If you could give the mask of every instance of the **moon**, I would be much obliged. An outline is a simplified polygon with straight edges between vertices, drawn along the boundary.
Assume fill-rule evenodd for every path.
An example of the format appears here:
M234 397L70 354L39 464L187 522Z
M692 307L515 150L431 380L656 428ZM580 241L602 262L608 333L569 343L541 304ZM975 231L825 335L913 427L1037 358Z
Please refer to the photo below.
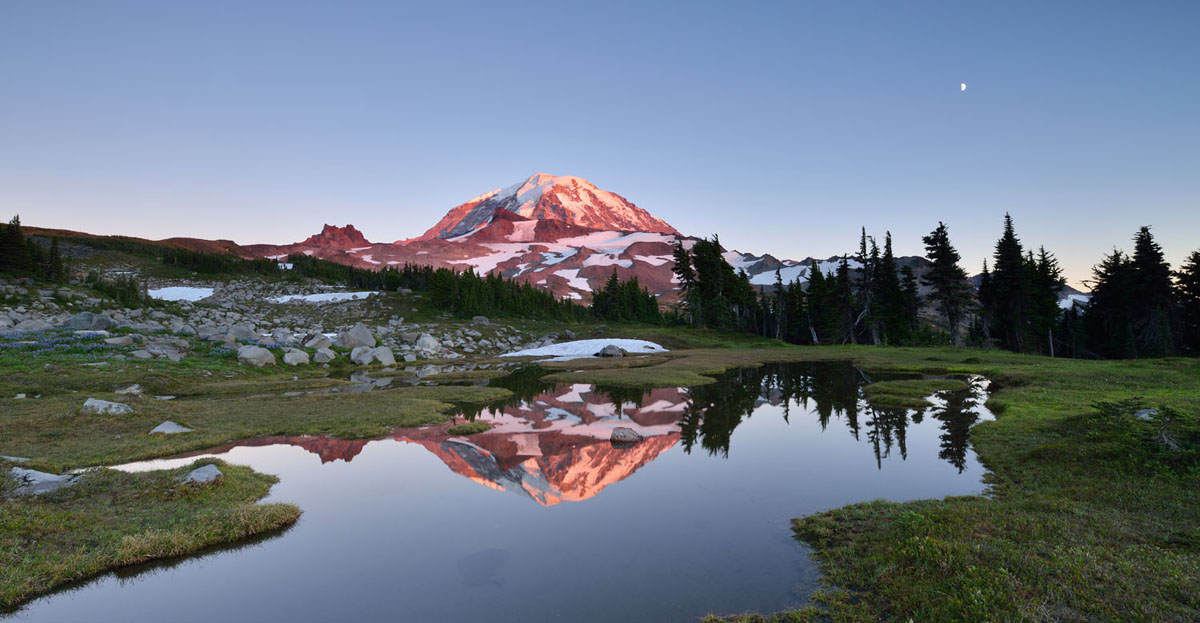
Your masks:
M961 83L960 86L960 92L966 90L967 86L965 83Z

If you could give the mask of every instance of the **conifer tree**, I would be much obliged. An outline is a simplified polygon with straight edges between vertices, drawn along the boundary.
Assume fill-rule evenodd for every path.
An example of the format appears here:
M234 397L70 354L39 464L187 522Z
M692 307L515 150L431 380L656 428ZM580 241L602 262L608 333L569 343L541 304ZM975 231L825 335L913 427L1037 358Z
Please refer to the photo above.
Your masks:
M1176 274L1176 292L1180 313L1180 330L1182 346L1193 353L1200 352L1200 249L1190 255Z
M1132 259L1133 281L1131 292L1132 296L1132 318L1137 356L1166 356L1175 352L1174 330L1176 322L1176 312L1174 308L1173 286L1169 264L1165 261L1161 247L1155 242L1148 226L1142 226L1134 237L1135 247Z
M1134 273L1132 263L1124 253L1116 249L1093 268L1093 278L1089 283L1092 289L1092 295L1084 315L1084 323L1088 337L1088 342L1097 354L1103 357L1124 358L1136 356L1135 338L1131 320L1130 298L1133 291Z
M971 298L971 293L966 273L958 264L961 257L951 244L945 224L939 221L939 226L928 235L923 237L928 259L933 263L929 272L922 277L922 282L932 288L929 298L937 307L942 317L946 321L951 343L955 345L959 345L959 327Z
M1015 233L1011 216L1006 213L1004 219L1004 231L995 248L993 270L987 292L981 295L989 303L985 310L985 318L991 325L992 333L1004 347L1021 353L1025 340L1029 286L1028 281L1030 276L1023 248Z
M1055 257L1047 252L1044 247L1040 247L1038 254L1030 263L1031 276L1030 283L1030 297L1028 313L1031 334L1045 339L1045 353L1055 357L1054 337L1053 332L1062 311L1058 304L1059 295L1066 283L1059 265Z

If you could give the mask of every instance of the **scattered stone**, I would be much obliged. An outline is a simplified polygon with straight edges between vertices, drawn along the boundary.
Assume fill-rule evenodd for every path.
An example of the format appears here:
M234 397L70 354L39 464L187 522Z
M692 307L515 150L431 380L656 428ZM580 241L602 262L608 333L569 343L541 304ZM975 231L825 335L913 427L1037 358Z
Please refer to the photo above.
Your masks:
M0 459L5 460L12 462L23 463L27 462L31 460L30 458L22 457L10 456L0 455Z
M375 337L366 326L359 322L350 330L339 334L335 344L344 348L354 349L358 347L374 347L377 343Z
M303 365L308 365L310 362L310 358L307 352L295 348L287 350L289 351L283 356L283 362L288 365L292 366Z
M377 361L383 366L387 367L394 366L396 362L394 355L391 349L386 347L377 347L372 352L375 359Z
M173 400L177 397L173 395L155 395L154 399L162 401L168 401Z
M88 398L81 409L84 414L113 415L120 415L134 412L131 406L123 403L113 402L92 398Z
M61 328L76 330L105 330L117 327L117 324L113 319L107 316L90 312L82 312L67 319L61 326Z
M186 427L172 421L164 421L153 429L151 430L149 434L163 434L167 435L185 433L195 431L193 429Z
M356 348L351 352L350 357L351 361L356 364L365 366L377 362L384 366L393 366L396 362L393 353L389 348L385 347L370 348L365 346L361 346Z
M144 349L140 349L130 353L130 356L139 359L146 360L153 359L154 355L148 351Z
M237 352L237 357L240 364L245 365L250 365L256 367L262 367L266 365L276 365L276 360L275 355L268 350L259 346L247 345L239 348Z
M109 345L128 345L132 344L134 340L131 336L127 335L115 337L109 338L104 340L105 343Z
M130 386L120 389L116 390L115 393L119 395L140 395L143 393L143 389L141 385L136 383Z
M74 336L83 338L88 337L102 337L106 338L111 336L111 333L105 330L78 330L73 332Z
M318 349L313 357L313 361L319 364L325 364L331 362L336 359L337 356L335 352L326 347L323 347Z
M193 470L181 478L181 483L186 484L197 483L202 484L211 483L216 481L223 477L223 474L215 464L208 464Z
M244 341L259 340L260 336L253 325L248 323L239 323L230 327L226 335L234 340L244 340Z
M573 340L577 338L577 336L572 330L567 329L563 331L563 335L566 339Z
M595 356L600 357L622 357L625 355L625 351L615 345L609 344L602 348Z
M303 343L303 346L307 348L318 349L327 349L333 344L329 337L322 334L317 334L307 338Z
M490 320L485 316L474 316L472 319L472 324L479 325L490 325Z
M407 353L403 356L403 360L406 362L415 362L417 359L416 355L411 353Z
M429 353L434 353L441 350L442 346L438 340L427 333L424 333L419 336L414 345L417 350Z
M9 473L10 477L19 484L13 491L13 495L39 495L57 490L64 487L68 487L79 481L80 475L59 475L17 467L12 467Z
M640 442L644 439L640 434L631 428L625 427L615 427L612 431L610 441L615 444L631 444Z
M290 331L282 329L276 329L271 332L271 338L273 342L283 345L289 345L294 344L296 340L294 334Z

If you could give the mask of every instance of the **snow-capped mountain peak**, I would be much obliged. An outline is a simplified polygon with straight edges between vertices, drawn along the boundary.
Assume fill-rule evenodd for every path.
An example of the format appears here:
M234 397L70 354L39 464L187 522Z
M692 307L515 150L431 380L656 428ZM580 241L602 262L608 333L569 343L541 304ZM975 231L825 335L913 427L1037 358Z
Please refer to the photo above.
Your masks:
M573 176L556 176L544 173L537 173L524 180L505 188L486 193L451 210L432 228L418 239L423 240L458 238L472 233L490 224L501 209L529 219L561 221L569 225L607 231L639 231L672 234L678 233L674 228L619 195L599 188L585 179Z

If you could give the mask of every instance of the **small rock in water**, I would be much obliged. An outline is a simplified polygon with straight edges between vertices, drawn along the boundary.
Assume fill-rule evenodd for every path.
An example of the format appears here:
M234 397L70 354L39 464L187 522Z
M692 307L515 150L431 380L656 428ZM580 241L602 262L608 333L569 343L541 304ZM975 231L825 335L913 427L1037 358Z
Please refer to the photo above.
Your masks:
M631 444L640 442L644 439L640 434L631 428L625 427L615 427L612 431L610 441L615 444Z
M208 464L193 470L181 478L181 482L185 484L196 483L201 483L201 484L214 482L223 477L223 474L215 464Z
M172 421L165 421L151 430L149 434L166 434L166 435L192 432L195 430L187 427L186 427Z
M12 492L16 495L38 495L54 491L61 488L71 486L79 480L80 476L76 475L57 475L13 466L8 475L19 484Z
M130 413L134 410L129 405L121 403L106 401L93 398L88 398L85 402L82 408L82 412L86 414L117 415Z

